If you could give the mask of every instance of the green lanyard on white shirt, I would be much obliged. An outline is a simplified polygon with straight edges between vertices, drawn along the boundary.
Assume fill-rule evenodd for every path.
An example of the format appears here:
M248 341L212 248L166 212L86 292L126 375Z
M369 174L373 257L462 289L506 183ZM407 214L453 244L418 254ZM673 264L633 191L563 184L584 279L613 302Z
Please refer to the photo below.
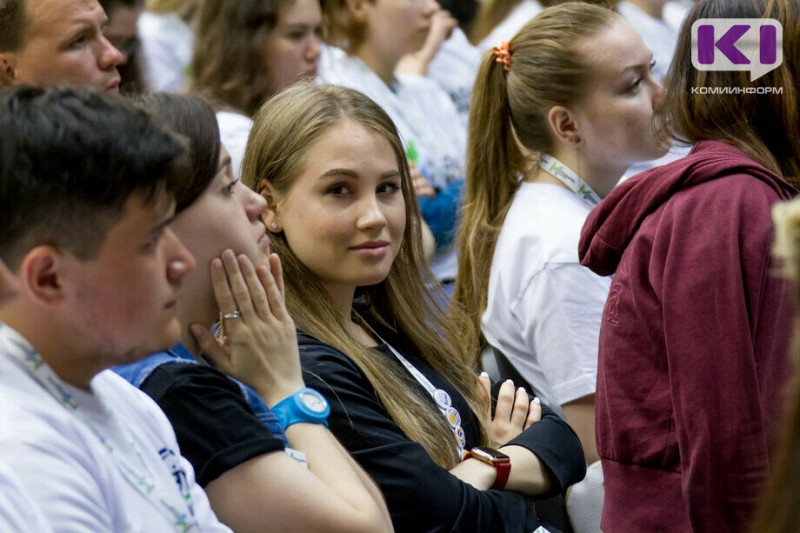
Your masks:
M540 156L540 167L549 174L560 181L581 198L590 208L594 207L600 203L601 199L597 193L571 169L557 159L547 154L542 153Z
M138 460L138 464L131 464L123 454L116 451L112 440L99 430L89 418L81 414L79 406L69 388L44 360L35 348L23 337L7 325L0 323L0 342L3 348L0 352L5 352L18 361L35 382L48 392L60 405L73 414L93 432L127 481L167 516L173 523L176 531L186 532L199 529L195 518L189 488L175 487L178 491L167 489L167 495L174 495L169 502L159 490L154 476L143 457L140 449L133 438L130 429L121 421L112 416L110 419L124 435L131 452Z

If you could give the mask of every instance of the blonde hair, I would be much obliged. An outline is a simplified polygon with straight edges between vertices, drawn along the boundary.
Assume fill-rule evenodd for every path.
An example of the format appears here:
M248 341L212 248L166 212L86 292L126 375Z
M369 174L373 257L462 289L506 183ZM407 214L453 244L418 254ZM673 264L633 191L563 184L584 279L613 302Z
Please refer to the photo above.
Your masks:
M623 19L610 9L583 3L570 3L545 10L528 22L510 42L510 67L506 73L502 64L495 62L493 49L484 54L474 86L469 122L465 199L457 237L459 264L453 299L467 310L472 327L479 331L481 316L487 304L489 275L496 242L508 209L519 186L519 178L532 164L531 157L522 150L529 150L538 164L538 153L551 150L553 142L547 120L548 110L557 105L567 106L580 102L592 77L592 67L584 62L579 49L581 43Z
M800 198L789 202L776 204L773 209L773 220L775 224L775 239L773 253L781 265L784 276L791 282L795 315L792 347L790 354L794 368L793 376L787 384L787 402L784 423L780 425L783 433L778 440L778 447L770 469L771 473L765 484L765 492L756 515L753 530L774 533L791 533L797 530L798 510L800 506L800 487L797 482L800 478L800 317L797 312L800 308Z
M319 86L303 82L279 92L259 109L255 116L242 167L242 181L263 194L267 181L278 195L286 195L303 169L314 143L331 128L345 120L353 121L385 138L392 147L401 175L407 222L401 246L387 279L373 286L358 288L354 304L363 316L395 331L429 364L463 394L479 422L482 439L486 440L482 404L478 397L478 378L467 362L474 359L478 349L474 332L464 331L455 314L446 317L427 288L435 283L429 270L423 266L420 215L411 185L404 150L396 129L388 115L368 97L352 89L330 85ZM272 246L284 264L287 306L299 329L347 354L367 376L389 414L409 439L419 443L437 464L449 469L460 461L454 439L447 423L429 399L424 397L407 371L392 359L376 356L372 349L365 347L350 336L320 281L294 254L283 233L272 235Z

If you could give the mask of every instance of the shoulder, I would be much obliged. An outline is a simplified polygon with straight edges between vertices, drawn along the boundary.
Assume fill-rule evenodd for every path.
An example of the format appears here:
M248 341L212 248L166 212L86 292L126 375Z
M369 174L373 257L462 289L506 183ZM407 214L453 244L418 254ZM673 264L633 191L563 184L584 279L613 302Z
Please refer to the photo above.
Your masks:
M502 227L495 253L496 260L503 264L508 263L514 266L515 271L522 264L544 264L552 262L565 263L578 263L577 249L581 229L590 210L577 197L555 185L524 184L517 192Z
M308 371L331 373L332 372L354 372L360 374L362 373L360 369L352 360L348 355L331 345L317 339L306 333L298 332L297 336L301 362L304 369Z
M103 397L103 401L115 411L117 416L123 417L132 424L138 425L139 429L151 431L161 439L174 440L174 434L171 425L162 410L152 398L112 371L106 370L97 375L92 382L92 387L96 395Z
M695 212L698 225L708 227L713 225L715 221L723 221L731 219L739 219L744 223L746 218L754 215L761 219L768 218L772 205L783 199L778 190L767 182L745 173L732 173L727 175L680 190L665 205L665 213L684 220Z

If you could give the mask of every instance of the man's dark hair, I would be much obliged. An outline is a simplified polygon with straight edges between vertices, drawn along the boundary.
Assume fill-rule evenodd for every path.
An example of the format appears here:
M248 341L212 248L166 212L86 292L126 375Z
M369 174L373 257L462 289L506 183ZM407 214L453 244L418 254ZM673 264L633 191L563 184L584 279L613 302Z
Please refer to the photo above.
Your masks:
M141 194L145 202L172 201L177 184L184 179L188 170L186 141L162 126L145 111L117 95L100 94L87 89L59 87L37 88L18 86L0 91L0 255L13 270L28 250L39 245L50 245L67 250L82 260L90 259L99 251L110 228L122 217L128 199L134 194Z
M27 21L25 11L25 0L0 0L0 52L12 51L16 51L21 47L23 40L23 35L27 25Z

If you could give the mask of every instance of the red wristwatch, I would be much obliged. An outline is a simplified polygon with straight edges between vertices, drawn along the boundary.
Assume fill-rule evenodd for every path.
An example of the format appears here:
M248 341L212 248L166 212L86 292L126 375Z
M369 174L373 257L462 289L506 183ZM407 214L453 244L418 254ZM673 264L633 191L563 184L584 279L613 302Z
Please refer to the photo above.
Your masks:
M494 489L502 489L506 486L511 470L511 464L509 456L493 448L482 446L473 447L465 456L465 460L471 457L495 467L496 471L496 480L492 487Z

